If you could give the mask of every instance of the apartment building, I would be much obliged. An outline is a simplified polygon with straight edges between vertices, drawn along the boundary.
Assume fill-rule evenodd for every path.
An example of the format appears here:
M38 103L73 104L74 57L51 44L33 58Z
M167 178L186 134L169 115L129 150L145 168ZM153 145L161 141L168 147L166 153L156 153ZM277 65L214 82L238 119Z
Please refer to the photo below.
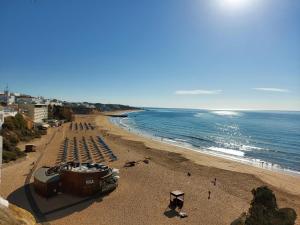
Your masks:
M31 120L35 123L42 123L46 120L48 119L48 105L44 104L24 104L19 106L22 112L26 115L31 118Z

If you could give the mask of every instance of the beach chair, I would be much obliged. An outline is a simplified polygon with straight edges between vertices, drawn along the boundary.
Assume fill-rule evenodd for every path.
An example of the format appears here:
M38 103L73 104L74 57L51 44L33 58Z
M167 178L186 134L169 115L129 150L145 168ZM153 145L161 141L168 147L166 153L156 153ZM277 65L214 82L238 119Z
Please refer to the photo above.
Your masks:
M90 123L88 123L89 126L91 130L94 130L94 126Z
M95 152L98 158L99 156L99 158L102 157L103 158L102 154L99 148L94 140L92 136L90 136L90 138L91 142L94 147Z
M68 138L65 138L63 146L63 150L61 154L61 161L65 162L67 159L68 144Z
M179 211L183 208L184 202L184 192L177 190L175 191L170 192L170 202L168 207L172 210L176 210L177 207L179 209Z
M89 148L86 141L85 137L82 138L83 145L85 152L85 154L88 160L92 160L91 154L90 153Z

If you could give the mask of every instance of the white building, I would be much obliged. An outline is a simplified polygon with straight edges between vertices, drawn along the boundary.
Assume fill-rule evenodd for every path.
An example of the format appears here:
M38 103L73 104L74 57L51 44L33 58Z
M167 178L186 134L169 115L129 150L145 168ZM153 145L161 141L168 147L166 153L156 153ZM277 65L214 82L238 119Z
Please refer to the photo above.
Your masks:
M7 91L3 92L5 93L0 93L0 102L2 103L6 103L4 104L10 105L15 103L15 97L14 93L11 93Z
M17 111L13 108L9 107L5 107L3 108L3 112L4 118L5 118L10 116L15 117L18 112L19 111Z
M31 118L34 123L42 123L46 120L48 119L48 105L44 104L22 104L24 105L20 105L21 110L29 117Z
M2 103L6 104L7 102L7 95L4 93L0 93L0 103Z
M64 104L60 101L56 101L50 100L48 102L49 105L54 106L61 106Z
M15 102L15 97L12 93L8 98L8 105L14 104Z
M32 104L33 102L33 97L32 97L28 95L18 95L20 96L16 96L16 103L19 104Z

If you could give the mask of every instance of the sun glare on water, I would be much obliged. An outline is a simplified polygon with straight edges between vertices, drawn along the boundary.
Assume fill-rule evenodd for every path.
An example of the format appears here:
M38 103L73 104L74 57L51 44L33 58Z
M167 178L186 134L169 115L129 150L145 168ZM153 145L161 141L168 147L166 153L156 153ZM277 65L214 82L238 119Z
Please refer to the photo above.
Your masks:
M239 112L233 111L218 110L216 111L212 111L213 114L221 116L238 116L239 114Z

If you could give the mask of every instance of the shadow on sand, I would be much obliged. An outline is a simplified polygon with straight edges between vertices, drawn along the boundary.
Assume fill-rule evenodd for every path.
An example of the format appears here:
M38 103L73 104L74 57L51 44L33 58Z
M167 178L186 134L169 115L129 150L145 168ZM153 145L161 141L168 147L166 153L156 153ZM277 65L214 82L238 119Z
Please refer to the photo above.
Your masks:
M38 196L34 191L32 183L20 188L11 193L7 198L9 202L18 206L32 213L35 217L38 223L46 224L54 220L65 217L69 215L83 210L87 208L91 205L96 202L101 202L105 196L109 195L111 193L102 194L98 194L90 197L82 198L77 197L65 194L61 194L52 197L48 199Z
M175 210L171 209L167 210L164 212L164 214L165 216L169 218L180 217L179 213Z

